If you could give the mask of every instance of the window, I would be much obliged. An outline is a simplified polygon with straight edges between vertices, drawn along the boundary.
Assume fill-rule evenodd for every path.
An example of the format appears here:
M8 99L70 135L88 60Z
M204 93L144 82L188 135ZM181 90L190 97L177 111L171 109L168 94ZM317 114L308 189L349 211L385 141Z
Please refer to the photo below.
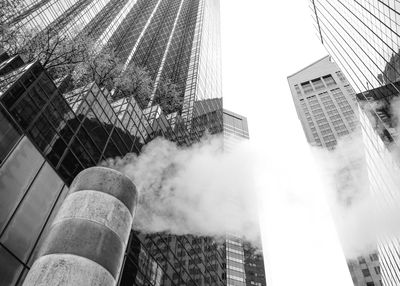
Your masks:
M54 171L50 165L46 163L42 168L35 180L30 187L25 197L2 237L1 241L5 246L16 254L20 260L26 261L30 252L34 246L47 217L55 201L61 190L62 185L62 181Z
M333 86L336 85L336 81L334 79L331 75L326 75L328 76L324 76L323 79L327 87Z
M371 261L377 261L378 260L378 256L375 252L374 254L371 254L370 257Z
M375 273L378 275L382 274L381 273L380 268L381 267L378 266L374 267Z
M369 286L375 286L374 282L367 282L366 285Z
M324 89L325 88L324 84L321 79L322 78L319 78L312 80L312 83L317 91L320 90Z
M364 277L368 277L371 276L370 273L369 269L362 269L362 272Z
M352 95L353 93L354 95L354 90L353 89L350 85L346 85L345 88L348 93Z
M2 171L0 175L0 228L1 230L9 218L10 214L15 208L21 199L27 188L43 163L44 159L28 139L24 137L9 157L2 167Z
M296 91L298 96L302 96L302 94L299 86L297 84L295 85L295 89Z
M345 77L341 71L337 71L339 72L336 72L336 74L340 80L340 81L345 82L346 82L346 78Z
M6 116L0 109L0 163L3 163L2 162L11 150L14 147L18 140L21 136L21 134L11 122Z
M0 245L0 274L2 285L14 285L16 282L22 270L22 265L7 251Z
M305 82L301 83L301 85L305 94L309 94L313 92L313 88L310 82Z

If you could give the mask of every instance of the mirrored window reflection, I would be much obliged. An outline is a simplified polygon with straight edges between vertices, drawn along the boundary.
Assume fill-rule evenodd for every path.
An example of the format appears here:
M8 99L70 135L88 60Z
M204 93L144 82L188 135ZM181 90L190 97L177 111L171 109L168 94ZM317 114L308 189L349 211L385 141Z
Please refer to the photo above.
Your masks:
M9 157L4 164L0 173L0 231L4 227L12 212L20 201L26 190L44 161L44 159L30 141L25 136L18 145L13 153Z
M29 267L31 267L33 263L38 257L39 251L42 243L46 237L47 235L53 220L61 206L64 200L68 194L69 189L65 184L61 192L61 193L57 199L57 201L46 224L44 229L40 235L40 237L27 263Z
M16 283L19 276L22 270L22 264L17 261L8 251L4 249L4 247L0 245L0 281L1 285L13 285Z
M0 164L1 164L10 151L14 146L17 142L21 135L17 130L6 117L3 113L1 109L0 110Z
M59 176L55 173L50 165L47 162L40 171L34 182L29 189L27 194L7 228L1 240L2 243L23 261L27 259L29 254L34 246L53 205L60 192L61 188L63 184Z

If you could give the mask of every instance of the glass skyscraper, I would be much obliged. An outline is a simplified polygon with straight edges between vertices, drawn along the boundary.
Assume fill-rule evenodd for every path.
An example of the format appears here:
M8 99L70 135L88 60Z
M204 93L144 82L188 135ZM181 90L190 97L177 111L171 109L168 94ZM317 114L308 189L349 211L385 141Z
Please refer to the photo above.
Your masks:
M400 68L399 62L400 28L400 2L393 0L382 1L368 0L361 1L341 0L332 1L326 0L311 0L310 5L320 39L331 55L341 68L357 92L360 109L360 119L366 155L370 188L377 202L377 211L400 207L399 202L395 199L400 192L399 183L398 162L393 156L393 152L398 149L396 124L395 124L391 105L393 98L397 97L400 89L398 84ZM381 237L378 247L381 267L383 285L400 285L400 270L399 240L397 237Z
M389 221L397 216L400 203L399 197L400 193L400 163L398 159L398 135L395 116L391 111L390 103L394 98L399 96L398 88L400 87L399 83L384 85L384 86L357 94L360 102L360 116L368 166L368 170L370 185L370 190L376 202L377 208L377 213L380 214ZM399 253L400 239L397 234L392 233L388 228L379 234L378 247L383 283L385 285L398 285L400 282L400 257ZM374 104L375 108L370 108L370 103Z
M367 0L363 1L341 0L330 1L326 0L312 0L310 3L318 32L321 41L346 75L357 92L363 91L378 87L385 83L396 82L399 78L399 60L398 56L400 41L400 5L398 1L392 0L383 1Z
M19 16L12 20L15 25L40 31L50 28L56 29L60 33L69 34L73 37L80 34L93 38L98 45L109 44L114 47L116 54L125 64L134 63L139 66L146 67L155 83L154 95L160 78L167 78L177 85L183 102L176 111L189 129L195 101L212 98L221 98L221 68L219 0L100 0L73 0L69 1L57 0L38 0L36 1L27 1ZM150 97L147 108L154 104ZM160 102L161 109L164 103Z
M172 112L166 113L162 102L155 104L151 97L147 106L140 106L133 97L125 97L114 100L107 89L97 86L94 82L79 88L66 90L45 71L39 62L25 63L18 55L12 56L2 53L0 59L0 187L0 285L20 285L33 262L54 216L68 191L68 187L74 177L83 169L100 164L108 158L123 156L128 153L140 154L142 146L157 136L163 136L182 145L189 145L199 140L206 131L214 134L223 132L223 118L221 86L219 0L213 0L27 0L18 15L9 21L20 27L33 28L38 32L51 28L70 37L85 35L92 37L98 45L110 44L126 65L132 63L146 67L155 83L155 90L160 78L168 78L177 85L183 103ZM226 248L209 237L177 236L166 234L145 235L132 231L118 285L226 285Z

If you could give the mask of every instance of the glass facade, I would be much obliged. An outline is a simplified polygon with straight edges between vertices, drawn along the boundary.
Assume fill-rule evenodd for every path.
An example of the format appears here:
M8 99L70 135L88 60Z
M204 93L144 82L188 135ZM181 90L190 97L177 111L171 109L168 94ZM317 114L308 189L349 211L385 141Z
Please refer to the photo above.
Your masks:
M399 93L399 78L400 14L400 2L396 0L387 0L383 1L369 0L358 1L344 0L333 1L323 0L311 0L310 4L321 41L346 75L355 89L363 112L360 112L361 124L366 151L367 163L371 190L376 196L380 211L393 205L393 201L381 201L390 194L396 196L399 192L396 171L398 167L391 157L392 147L397 146L396 139L396 132L391 116L390 100ZM397 238L382 239L378 248L381 265L382 281L384 285L396 285L400 284L399 265L399 243Z
M133 152L139 153L143 145L156 136L163 136L182 144L189 144L199 139L202 134L186 131L181 134L173 130L186 130L172 127L159 109L153 107L148 110L139 110L133 99L124 99L113 102L109 101L108 92L93 84L62 94L38 62L30 64L15 65L15 69L2 77L0 97L1 117L1 197L0 241L2 249L2 260L15 260L15 268L11 262L9 268L1 268L4 285L15 285L23 280L33 261L51 220L67 192L69 184L76 175L85 168L99 164L107 159ZM132 281L146 285L224 285L225 273L224 250L210 238L202 238L200 246L193 242L198 238L169 236L158 234L148 236L133 234L126 253L126 257L119 285L131 285ZM219 132L222 128L222 116L212 115L213 121L205 121L214 132ZM222 100L218 101L219 108L208 109L204 112L222 113ZM6 62L20 61L12 58ZM137 269L134 276L130 270ZM186 138L181 143L179 138Z
M398 133L396 128L396 122L391 111L391 101L400 95L398 91L400 83L396 83L386 85L357 94L360 105L360 117L367 160L368 172L370 184L370 189L376 201L377 207L377 212L381 214L385 217L389 217L398 210L400 189L399 187L400 181L399 173L400 167L397 154L398 150ZM380 235L378 246L383 285L398 285L400 282L400 257L398 253L400 242L398 236L386 231ZM370 108L372 103L375 108Z
M24 63L19 56L8 57L5 53L0 55L0 174L1 186L0 205L0 285L20 285L36 257L39 248L54 215L68 192L68 186L76 175L85 168L101 164L108 159L132 153L139 154L144 145L158 136L163 136L181 145L189 145L200 140L205 133L224 134L224 121L226 117L222 107L220 43L219 0L27 0L16 18L10 20L17 26L35 29L39 32L51 28L71 37L86 35L93 38L97 45L111 44L126 66L131 62L146 68L155 82L154 90L146 105L139 104L132 95L124 95L114 100L111 92L92 83L79 88L67 89L63 80L53 80L38 62ZM227 243L219 244L209 237L179 236L164 234L145 235L132 231L118 285L197 285L227 285ZM167 78L177 85L182 104L172 111L164 112L166 102L153 103L159 80ZM232 130L248 137L247 121L238 115L245 124L232 123ZM29 233L24 235L23 225ZM42 182L46 176L46 187ZM245 277L242 272L241 284Z
M365 0L361 1L345 0L332 1L326 0L312 0L310 4L318 29L321 41L349 79L353 87L359 92L379 87L384 84L393 83L399 80L399 68L400 22L400 2L393 0L378 1L374 0Z
M125 0L121 1L113 0L73 0L69 1L57 0L39 0L37 1L27 1L19 16L13 19L14 24L23 27L34 28L40 31L50 28L56 29L60 33L66 33L72 36L81 35L87 35L93 38L97 45L111 44L115 49L116 54L125 64L134 63L147 69L155 83L154 91L146 103L148 108L154 105L153 98L157 91L159 80L167 78L177 85L182 104L174 110L181 118L187 129L191 129L191 123L195 101L214 98L222 98L221 84L220 27L219 0ZM161 110L167 102L160 101Z
M266 286L265 266L263 257L262 250L254 248L250 243L244 243L244 254L245 264L246 282L246 286L256 285L257 286Z

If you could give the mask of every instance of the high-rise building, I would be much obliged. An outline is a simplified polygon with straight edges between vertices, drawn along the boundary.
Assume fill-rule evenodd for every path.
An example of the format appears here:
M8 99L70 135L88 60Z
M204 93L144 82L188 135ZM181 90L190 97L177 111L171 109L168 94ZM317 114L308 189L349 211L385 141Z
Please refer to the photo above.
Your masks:
M12 20L15 25L40 31L50 28L56 29L60 33L66 33L72 36L81 35L92 38L99 46L106 44L113 46L116 54L126 66L132 63L146 68L155 83L153 94L145 103L149 109L154 103L153 99L160 79L167 78L177 85L183 103L175 109L189 130L195 101L205 99L222 97L221 88L220 24L219 13L219 0L125 0L121 1L111 0L74 0L70 1L56 0L42 0L38 1L26 1L20 14ZM165 110L164 105L168 103L161 100L160 107Z
M370 190L376 203L378 213L382 215L388 221L397 217L399 207L400 179L399 173L400 169L400 163L398 160L398 139L397 118L398 114L392 109L391 102L400 96L398 89L400 88L400 83L396 83L386 85L357 94L360 104L360 118L368 165L368 170L370 185ZM381 265L381 269L383 285L398 285L400 282L400 257L399 253L400 241L398 235L390 230L389 228L380 233L378 242L379 260Z
M338 66L328 55L308 66L296 73L288 77L288 80L296 110L308 142L312 145L322 147L331 150L335 148L340 137L347 136L351 134L358 126L358 119L355 113L357 108L355 92ZM355 286L362 286L379 285L380 275L376 271L379 267L379 262L375 253L371 253L370 255L362 256L357 259L348 259L347 263ZM350 183L356 181L350 178L355 175L349 172L348 168L345 168L334 175L337 182L336 187L339 193L347 191ZM359 162L352 162L347 158L349 167L350 166ZM338 199L341 203L349 204L350 202L342 202L340 196Z
M330 149L334 147L337 143L338 138L349 134L354 130L357 120L354 113L355 107L355 94L351 86L336 64L327 56L288 77L288 80L296 110L308 142L313 145L325 147Z
M340 1L318 0L312 0L310 2L321 42L322 42L330 54L335 60L346 75L354 89L359 92L371 89L392 82L396 82L399 78L399 59L398 54L399 50L400 38L398 31L400 26L399 19L400 8L398 1L375 1L371 0L361 1L356 1L346 0Z
M82 34L92 37L98 45L109 44L113 46L118 56L127 64L132 63L146 67L156 84L160 78L165 77L177 84L182 102L173 112L165 112L165 102L154 103L150 97L147 106L140 106L131 95L114 101L108 90L91 83L80 88L68 89L60 88L38 62L26 63L18 56L10 57L3 52L0 57L0 107L1 113L0 144L1 148L0 173L1 196L0 253L0 285L16 285L22 282L35 258L52 219L66 195L72 179L83 169L99 164L107 159L133 152L139 154L143 145L160 135L184 145L188 145L199 140L206 130L212 133L221 133L223 129L220 64L219 0L159 0L155 1L129 0L118 1L76 0L69 1L55 0L34 1L26 1L21 13L11 21L20 27L34 28L37 33L51 28L72 37ZM118 285L226 285L225 249L210 237L176 236L164 234L145 235L132 232Z
M177 85L182 103L175 110L166 112L164 101L156 103L150 98L145 106L137 102L132 95L115 99L110 91L93 83L77 88L65 88L63 80L53 79L39 62L26 63L17 55L10 57L2 51L0 59L0 184L2 191L0 195L1 212L0 217L0 285L20 285L32 265L53 218L62 203L72 179L83 169L99 164L110 158L132 153L140 154L142 146L157 136L163 136L182 145L189 145L200 140L204 133L217 134L224 132L221 90L220 59L219 0L99 0L39 0L25 2L18 15L9 21L20 28L33 29L37 34L50 28L70 37L84 35L94 40L98 46L108 44L114 47L116 53L127 65L131 63L146 67L155 83L155 89L160 78L167 78ZM226 285L227 260L226 247L217 243L211 237L178 236L163 234L145 235L132 231L127 247L118 285ZM247 121L245 126L233 125L235 132L246 134L247 130Z
M225 242L226 248L226 262L227 286L244 286L251 285L266 286L266 282L265 271L261 249L257 249L248 242L233 234L228 234ZM223 134L224 152L234 152L235 146L244 140L249 140L249 134L247 118L231 111L224 109L223 112ZM233 200L236 198L228 198Z
M400 90L398 85L400 69L399 52L400 37L399 33L400 25L399 19L400 11L399 1L353 1L347 0L343 1L311 0L311 4L320 40L344 72L358 94L361 108L360 119L367 159L367 164L371 193L376 196L377 201L381 202L380 198L385 197L389 194L399 193L398 183L393 183L399 175L395 171L398 167L388 148L393 149L397 148L395 123L391 106L391 100L396 97ZM398 239L382 240L378 243L379 257L381 265L382 281L384 285L399 285L400 281L399 268L400 257L398 253L399 245ZM391 207L393 200L378 206L379 211Z

